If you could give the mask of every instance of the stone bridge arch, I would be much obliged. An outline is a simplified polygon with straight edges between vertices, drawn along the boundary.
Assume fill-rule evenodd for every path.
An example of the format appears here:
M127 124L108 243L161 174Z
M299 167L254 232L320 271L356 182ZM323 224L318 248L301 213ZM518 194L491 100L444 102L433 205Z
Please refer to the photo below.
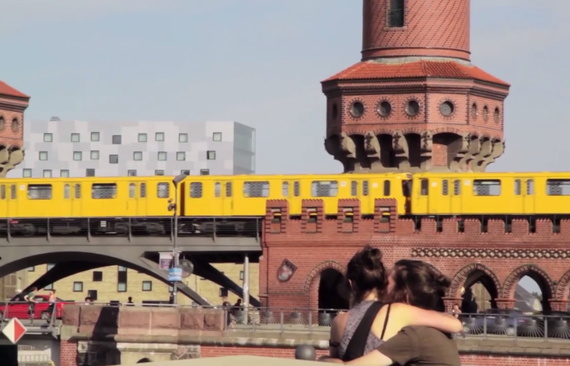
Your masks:
M566 301L569 299L570 293L570 270L567 271L567 272L563 274L558 282L555 287L555 299L561 301Z
M330 270L335 271L344 277L346 273L346 267L339 263L331 260L327 260L315 266L308 274L305 279L304 288L304 292L308 294L309 302L309 308L314 309L318 308L319 302L319 289L321 280L321 276L325 271Z
M490 304L493 309L497 307L496 299L500 297L502 287L497 275L488 267L480 263L471 263L460 269L453 277L449 292L449 297L457 299L463 298L462 290L470 288L479 281L490 295Z
M25 289L25 291L34 286L40 288L81 272L111 265L123 266L138 271L166 284L170 284L166 273L160 270L150 261L145 258L118 252L114 256L100 252L81 250L73 250L70 246L67 251L47 246L33 249L35 253L29 253L29 250L23 251L14 250L8 251L0 259L0 277L33 266L49 263L56 264L53 268ZM178 287L180 292L189 297L199 304L206 306L210 304L194 291L184 284L179 282Z
M534 264L526 264L518 267L511 272L507 277L504 283L502 291L502 298L514 300L515 298L515 294L516 286L523 277L527 276L533 279L539 286L542 292L542 311L547 312L551 311L550 300L555 295L556 287L555 283L544 269Z

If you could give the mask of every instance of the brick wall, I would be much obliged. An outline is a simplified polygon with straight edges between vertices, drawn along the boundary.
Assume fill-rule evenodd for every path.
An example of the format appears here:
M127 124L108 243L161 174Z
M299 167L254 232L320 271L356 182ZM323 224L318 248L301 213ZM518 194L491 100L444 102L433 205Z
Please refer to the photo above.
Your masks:
M64 340L60 340L60 366L77 366L77 342Z

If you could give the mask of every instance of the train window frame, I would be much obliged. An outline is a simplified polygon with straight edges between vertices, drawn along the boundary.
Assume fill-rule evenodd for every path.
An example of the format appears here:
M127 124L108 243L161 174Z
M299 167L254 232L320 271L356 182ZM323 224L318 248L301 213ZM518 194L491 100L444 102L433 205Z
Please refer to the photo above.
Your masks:
M226 182L225 185L225 193L226 197L232 197L232 183L230 182Z
M134 183L129 183L129 198L132 199L136 198L136 184Z
M194 198L198 199L203 197L203 183L201 182L191 182L190 184L189 195L190 193L190 198Z
M391 194L391 184L390 180L387 179L383 181L383 193L384 197L389 197Z
M5 200L6 198L6 185L2 184L1 186L0 184L0 199Z
M514 193L517 197L518 196L522 195L522 184L521 179L515 179L514 184Z
M166 199L170 198L170 183L168 182L160 182L158 183L157 184L157 188L156 192L157 198ZM163 188L167 187L166 188L166 189Z
M459 179L455 179L453 182L453 195L457 196L461 195L461 180Z
M75 190L74 188L75 193L75 197L76 199L80 199L81 197L81 184L77 183L76 185L75 183Z
M10 192L11 190L10 195L11 199L17 199L17 191L15 183L14 185L13 183L10 187Z
M118 189L116 183L92 183L91 186L91 198L99 200L104 199L116 199L117 197L117 193ZM97 196L96 193L105 192L105 190L110 190L111 194L109 195L103 195Z
M534 195L535 190L534 179L528 179L526 182L526 194L529 195Z
M295 197L299 197L301 193L300 183L299 181L295 181L293 185L293 193Z
M284 198L288 198L289 196L289 183L288 181L284 181L283 183L282 181L282 195Z
M316 180L311 182L311 196L316 198L327 197L337 197L339 193L339 182L336 180ZM327 187L327 194L323 194L319 193L319 190L323 189Z
M443 179L445 180L442 180L442 195L444 196L448 196L449 194L449 181L447 179Z
M423 196L428 196L429 194L429 179L425 178L421 178L423 179L420 179L420 195Z
M71 189L70 184L65 184L64 187L64 199L71 199Z
M362 186L362 192L363 196L369 196L369 182L368 180L364 180Z
M570 179L547 179L545 189L546 187L546 195L549 196L570 196L570 192L566 193L565 194L564 187L567 187L570 191ZM558 185L563 186L565 186L561 189L560 194L556 194L552 193L551 189L556 185L551 184L554 183L563 183Z
M27 188L27 200L51 200L53 195L53 188L51 184L28 184L26 188ZM32 192L36 192L39 194L35 197L32 197Z
M246 181L243 185L243 198L265 198L269 197L270 191L270 181ZM255 193L259 190L259 194Z
M140 183L140 185L139 194L140 198L146 198L146 183L142 182L144 183Z
M214 185L214 191L216 199L221 197L221 183L219 182L215 182Z
M473 182L473 196L478 197L497 197L501 196L502 192L502 183L501 179L474 179ZM477 190L484 186L490 187L488 194L482 194ZM498 193L492 190L498 188Z

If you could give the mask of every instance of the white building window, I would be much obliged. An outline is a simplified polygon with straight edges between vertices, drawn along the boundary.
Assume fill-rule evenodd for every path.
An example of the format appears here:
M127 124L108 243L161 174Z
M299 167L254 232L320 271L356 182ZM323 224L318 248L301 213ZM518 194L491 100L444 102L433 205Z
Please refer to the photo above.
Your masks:
M118 164L119 160L119 156L116 154L113 154L109 155L109 163L112 164Z
M161 151L162 152L158 152L158 160L161 161L166 161L167 159L167 152Z
M207 151L207 160L216 160L216 151Z
M176 156L178 161L185 161L186 159L186 157L185 152L177 152L177 155Z
M186 133L180 133L179 136L179 142L184 143L188 142L188 134Z
M44 133L43 140L45 142L53 142L53 134L51 133Z
M155 175L158 176L164 176L164 170L155 170Z
M23 169L23 177L26 178L32 177L32 169Z
M99 160L100 156L100 155L99 151L92 151L91 150L90 155L91 160Z
M135 151L133 154L133 159L136 161L142 161L143 157L143 153L140 151Z
M118 283L117 286L117 291L120 292L127 292L127 284L125 283Z
M73 292L83 292L83 282L73 282Z
M113 144L117 145L122 144L122 136L120 135L113 135L112 138L112 144Z
M220 132L214 132L213 135L213 141L217 142L221 142L222 140L222 133Z
M73 160L76 161L81 161L82 159L82 152L78 151L74 151L76 152L73 152Z
M143 281L142 284L142 291L148 292L146 291L152 291L152 281Z
M138 142L141 143L146 143L148 138L147 134L145 133L139 133L138 136Z
M98 132L91 132L91 141L96 142L100 141L100 133Z
M71 142L80 142L80 134L78 133L72 133L71 136Z
M181 170L181 174L180 172L181 175L185 175L189 176L190 174L190 170Z
M60 170L60 177L69 177L69 174L70 176L69 170Z
M201 169L200 171L200 175L210 175L210 173L209 169Z
M137 176L137 171L135 170L128 170L127 175L130 176Z
M157 132L155 135L155 141L160 142L166 141L165 140L165 136L163 132Z
M43 170L43 177L46 178L51 178L52 176L52 170Z
M47 161L48 159L48 152L44 151L40 151L39 154L39 160L42 161Z

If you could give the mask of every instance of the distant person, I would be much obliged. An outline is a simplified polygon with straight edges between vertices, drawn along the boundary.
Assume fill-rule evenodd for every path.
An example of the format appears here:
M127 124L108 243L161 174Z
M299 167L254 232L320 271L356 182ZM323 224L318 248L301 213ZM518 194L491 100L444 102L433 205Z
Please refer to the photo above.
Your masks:
M53 317L53 312L55 311L57 298L56 295L56 291L55 289L51 289L48 293L49 293L48 304L49 302L48 310L47 310L50 316L48 320L47 318L48 323L52 321L51 320Z
M240 318L242 317L243 311L242 299L238 299L232 308L232 315L234 318L236 322L240 322L240 323L244 320Z
M174 293L172 292L170 292L169 299L169 304L174 305L174 299L175 301Z
M92 305L92 301L91 297L86 297L84 300L84 304L87 305Z
M38 290L37 287L32 287L27 295L24 296L24 300L28 305L28 312L29 318L31 321L32 326L34 324L33 323L35 315L35 306L37 302L34 298L35 298L35 294Z
M227 296L223 296L222 299L222 308L224 309L226 316L226 322L227 326L235 330L234 328L232 316L231 311L232 313L232 306L230 302L228 301Z
M127 307L128 306L134 306L134 304L132 300L132 297L128 297Z

